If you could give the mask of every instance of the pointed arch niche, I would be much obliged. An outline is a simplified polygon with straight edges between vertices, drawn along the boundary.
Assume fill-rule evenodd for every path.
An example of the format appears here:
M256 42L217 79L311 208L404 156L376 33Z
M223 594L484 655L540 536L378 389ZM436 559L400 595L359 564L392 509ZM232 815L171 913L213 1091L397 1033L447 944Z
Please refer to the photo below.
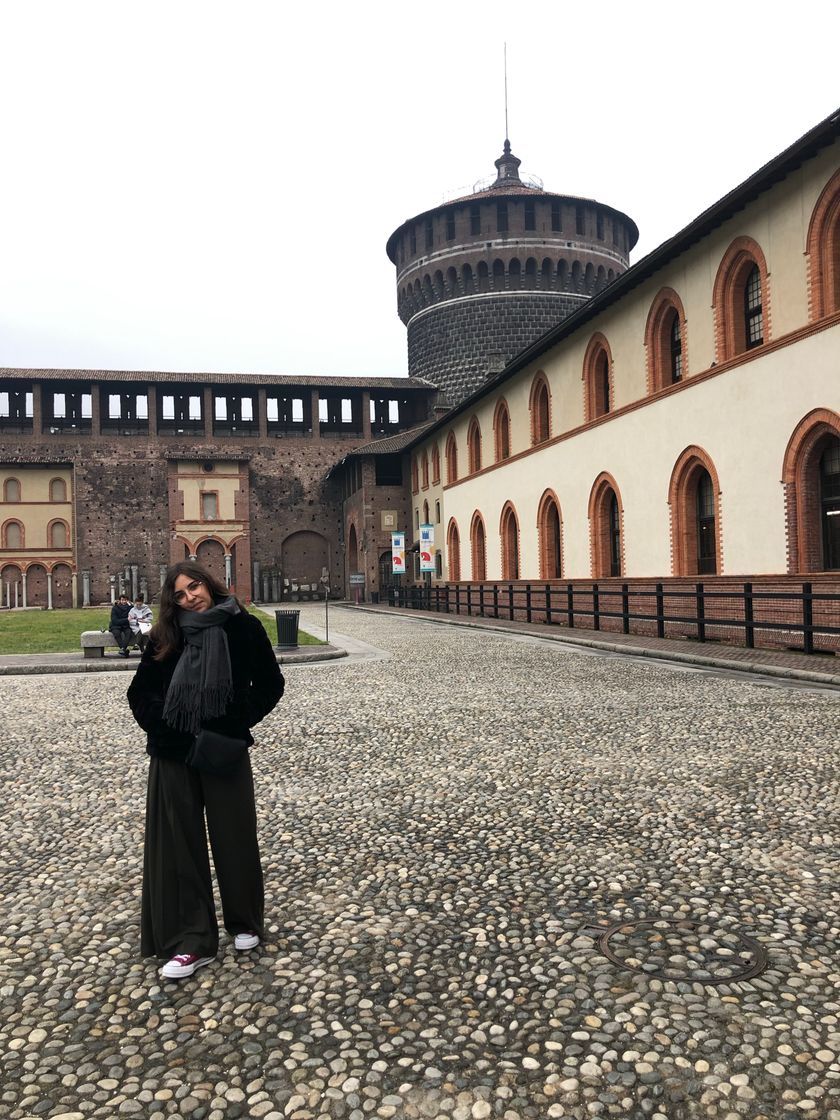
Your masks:
M520 576L520 541L519 522L515 508L511 502L507 501L503 508L500 519L500 536L502 571L502 580L518 580Z
M717 575L722 573L722 540L720 490L719 478L711 457L699 446L690 446L681 453L673 469L669 485L668 500L670 509L672 574L676 576Z
M473 515L471 523L470 532L472 580L476 582L484 582L487 578L486 551L486 531L484 521L480 512L476 510Z
M784 489L788 562L789 574L834 570L830 536L835 520L840 521L840 512L831 516L832 496L825 483L833 476L828 462L834 458L840 436L840 414L828 409L816 409L805 416L794 430L784 456L782 480ZM836 486L840 487L839 477Z
M647 392L653 393L685 379L687 367L687 344L685 314L682 302L676 292L671 288L665 287L660 290L650 308L645 330L645 340L647 375Z
M538 508L537 523L539 547L540 578L546 580L562 578L562 519L559 500L553 490L547 489L542 495Z
M603 471L594 482L590 495L588 511L590 530L590 550L592 578L599 579L620 576L625 572L624 547L624 526L623 505L618 487L612 475Z
M588 343L583 362L582 378L584 385L584 418L587 422L609 413L614 408L613 362L609 344L602 332L595 332Z
M825 186L814 209L808 230L806 251L807 257L809 300L809 317L811 321L840 311L840 170L838 170Z
M716 358L719 363L755 348L770 339L770 303L767 264L763 251L756 241L746 235L735 239L726 251L718 269L713 288L713 300Z
M495 461L500 462L510 457L511 453L511 428L509 408L505 399L500 397L495 408L493 422L495 453Z
M456 520L451 518L447 530L447 547L448 577L451 582L460 582L461 578L460 545L460 535Z

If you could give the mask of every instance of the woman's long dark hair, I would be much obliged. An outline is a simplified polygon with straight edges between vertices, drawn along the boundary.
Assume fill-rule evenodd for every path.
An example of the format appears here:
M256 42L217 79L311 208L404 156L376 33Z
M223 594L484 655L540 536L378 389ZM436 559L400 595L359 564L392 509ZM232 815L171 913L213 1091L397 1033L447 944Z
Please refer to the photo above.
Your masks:
M184 575L193 580L199 580L207 586L214 600L218 602L230 596L231 592L220 580L209 572L198 562L191 560L184 560L174 564L168 568L161 589L159 616L149 635L156 647L154 660L164 660L180 649L182 642L182 635L178 620L179 605L175 601L174 584L179 576ZM239 602L240 609L244 609Z

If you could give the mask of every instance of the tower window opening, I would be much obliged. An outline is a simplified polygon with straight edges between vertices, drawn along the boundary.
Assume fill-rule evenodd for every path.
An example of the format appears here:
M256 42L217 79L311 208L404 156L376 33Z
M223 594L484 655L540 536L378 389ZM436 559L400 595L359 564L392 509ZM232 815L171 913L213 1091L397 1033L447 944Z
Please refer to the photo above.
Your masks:
M481 230L480 206L476 204L470 205L470 231L472 235L479 235Z
M417 254L417 246L416 231L414 227L412 227L409 234L410 248L410 253L412 256Z
M561 208L559 202L552 202L551 207L551 228L553 232L561 231L562 227L561 220Z
M499 202L497 205L497 232L501 233L508 232L509 227L508 214L508 206L506 202Z
M576 229L576 234L581 235L585 233L585 210L583 206L578 205L575 207Z
M431 218L426 220L425 227L425 246L427 250L432 249L434 242L434 237L433 222Z
M524 214L524 227L526 231L536 231L536 213L534 201L528 201L525 203Z
M455 217L453 212L449 212L446 217L446 234L447 240L452 240L456 237L455 224Z
M602 213L598 212L596 216L596 229L597 237L600 241L604 239L604 218Z

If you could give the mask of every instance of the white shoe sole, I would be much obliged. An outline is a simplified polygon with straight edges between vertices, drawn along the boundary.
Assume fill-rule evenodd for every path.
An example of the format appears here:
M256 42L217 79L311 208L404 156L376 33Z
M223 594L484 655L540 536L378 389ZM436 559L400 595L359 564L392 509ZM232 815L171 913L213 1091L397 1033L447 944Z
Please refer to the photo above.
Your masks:
M178 979L188 977L194 974L197 969L212 962L216 958L200 958L190 964L186 965L175 964L171 961L162 967L160 974L162 978L169 979Z
M235 949L239 951L246 951L257 947L260 943L260 938L256 935L248 935L240 934L235 936L234 943Z

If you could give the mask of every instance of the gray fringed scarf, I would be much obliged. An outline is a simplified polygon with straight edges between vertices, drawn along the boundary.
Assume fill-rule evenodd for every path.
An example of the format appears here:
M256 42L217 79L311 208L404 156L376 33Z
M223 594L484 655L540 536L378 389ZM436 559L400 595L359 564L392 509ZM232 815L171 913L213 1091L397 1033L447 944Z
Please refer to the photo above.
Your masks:
M204 721L223 715L233 693L229 646L223 626L229 618L239 613L240 609L232 595L205 611L177 611L178 624L185 637L185 646L174 672L166 694L163 717L168 724L176 729L196 734Z

